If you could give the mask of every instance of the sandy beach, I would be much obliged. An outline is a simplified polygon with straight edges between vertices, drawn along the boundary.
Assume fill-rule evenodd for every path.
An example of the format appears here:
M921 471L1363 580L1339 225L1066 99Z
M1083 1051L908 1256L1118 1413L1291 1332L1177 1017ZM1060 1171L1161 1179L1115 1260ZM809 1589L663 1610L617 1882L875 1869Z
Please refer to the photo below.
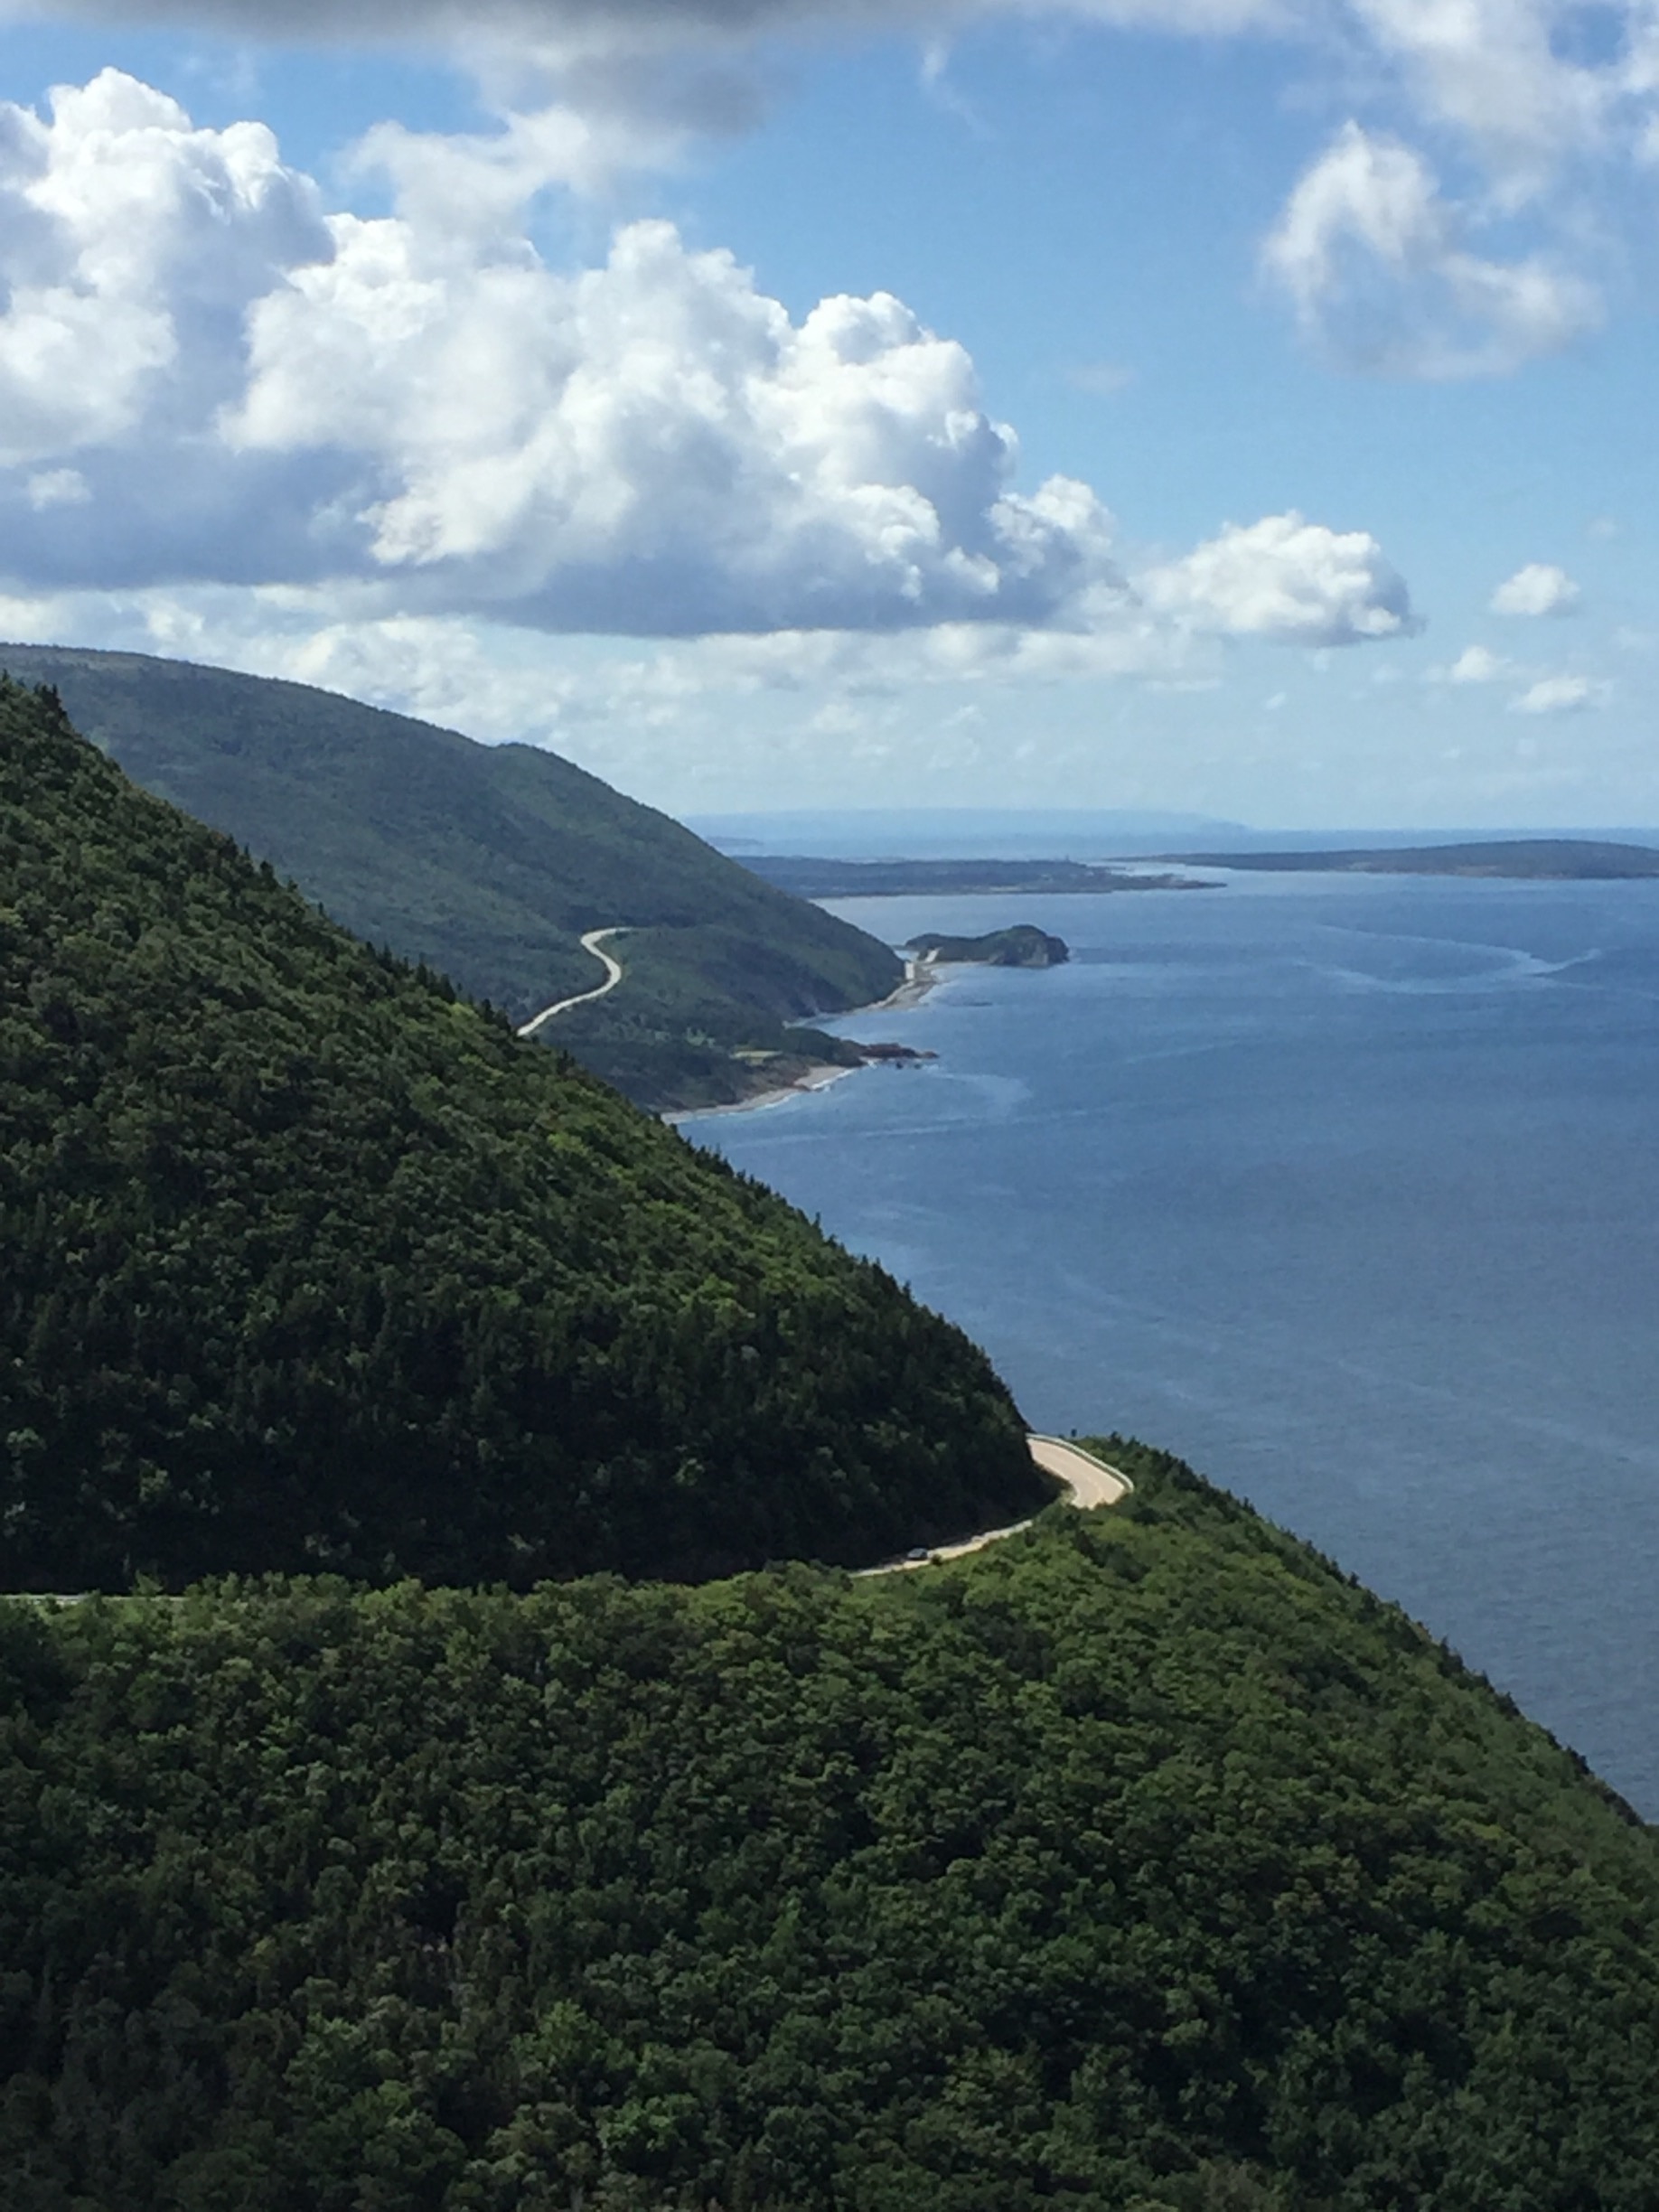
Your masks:
M904 980L883 1000L851 1011L859 1015L892 1010L904 1010L917 1006L942 979L940 963L906 959Z
M672 1126L689 1120L751 1112L782 1104L797 1096L826 1089L838 1081L860 1072L863 1064L812 1064L799 1079L789 1084L764 1090L744 1099L722 1104L670 1111L660 1118Z
M660 1118L673 1126L691 1119L752 1112L780 1105L801 1094L817 1092L875 1063L867 1062L851 1065L838 1064L813 1064L792 1083L764 1090L747 1098L724 1104L670 1111ZM849 1010L840 1019L915 1008L941 979L937 966L906 959L904 980L885 999Z

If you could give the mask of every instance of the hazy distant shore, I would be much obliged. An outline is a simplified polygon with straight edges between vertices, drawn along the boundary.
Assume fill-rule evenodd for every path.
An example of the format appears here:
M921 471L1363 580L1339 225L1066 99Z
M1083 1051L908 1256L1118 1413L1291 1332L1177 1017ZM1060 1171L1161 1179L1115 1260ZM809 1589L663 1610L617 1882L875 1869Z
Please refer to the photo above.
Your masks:
M1565 881L1645 879L1659 876L1659 849L1624 842L1572 839L1499 839L1398 848L1356 848L1275 851L1191 853L1164 856L1173 863L1246 871L1280 873L1341 873L1455 876L1515 880Z

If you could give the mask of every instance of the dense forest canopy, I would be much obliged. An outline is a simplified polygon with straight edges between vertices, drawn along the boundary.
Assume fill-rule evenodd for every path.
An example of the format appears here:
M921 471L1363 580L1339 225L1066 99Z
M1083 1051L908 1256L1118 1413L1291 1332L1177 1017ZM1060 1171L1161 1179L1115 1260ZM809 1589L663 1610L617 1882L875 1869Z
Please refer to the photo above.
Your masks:
M773 1196L420 971L358 944L232 843L145 794L70 726L54 698L5 685L0 704L0 1589L126 1589L141 1573L174 1584L208 1572L335 1568L358 1577L504 1578L515 1584L593 1569L708 1574L786 1555L850 1561L1011 1516L1043 1498L1011 1401L977 1348Z
M467 994L501 1005L518 1021L596 980L581 933L625 923L623 986L562 1024L556 1041L641 1102L664 1107L732 1099L792 1071L774 1063L761 1075L754 1054L767 1051L797 1063L834 1054L829 1041L793 1034L783 1024L878 1000L897 985L903 969L891 950L860 930L766 884L661 813L627 798L556 755L525 745L488 745L307 686L138 655L5 644L0 661L17 679L54 685L72 719L141 784L268 859L354 933L448 975Z
M1420 1629L1167 1460L1111 1443L1140 1486L1128 1505L1086 1516L1058 1508L1034 1530L957 1565L870 1581L797 1567L692 1589L592 1579L526 1596L301 1581L62 1607L0 1607L0 2168L15 2212L1651 2212L1659 2167L1659 1870L1650 1833Z

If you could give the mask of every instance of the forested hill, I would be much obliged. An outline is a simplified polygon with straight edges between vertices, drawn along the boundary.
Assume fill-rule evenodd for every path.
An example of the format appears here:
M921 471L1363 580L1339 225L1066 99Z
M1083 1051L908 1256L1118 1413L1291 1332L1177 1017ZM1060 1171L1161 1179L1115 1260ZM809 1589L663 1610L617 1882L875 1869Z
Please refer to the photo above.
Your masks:
M53 698L1 685L0 704L0 1589L128 1588L134 1578L333 1566L355 1575L514 1582L595 1568L696 1575L789 1554L848 1561L1011 1516L1041 1496L1013 1404L979 1351L880 1272L834 1247L792 1210L430 977L362 947L220 835L142 792L70 727Z
M471 996L498 1004L518 1019L601 979L578 942L583 932L627 923L624 983L603 1003L562 1020L558 1041L642 1103L680 1106L736 1097L788 1072L757 1054L801 1055L784 1022L878 1000L902 979L902 963L873 937L758 878L662 814L628 799L558 756L529 745L483 746L456 734L305 686L136 655L3 644L0 665L20 680L55 685L73 721L139 783L269 860L357 935L443 970Z
M1168 1463L1112 1445L1139 1485L1124 1508L1052 1519L959 1565L863 1583L800 1568L692 1590L592 1580L526 1597L304 1583L63 1608L0 1607L0 2168L7 2212L1653 2212L1659 2155L1659 1866L1652 1836L1412 1624Z

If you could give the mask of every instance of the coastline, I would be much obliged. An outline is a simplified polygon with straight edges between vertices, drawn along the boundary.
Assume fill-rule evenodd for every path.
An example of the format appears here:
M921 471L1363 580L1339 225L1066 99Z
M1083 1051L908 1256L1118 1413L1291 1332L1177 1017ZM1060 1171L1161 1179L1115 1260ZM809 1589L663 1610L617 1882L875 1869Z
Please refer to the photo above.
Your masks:
M660 1115L664 1122L674 1127L689 1120L755 1111L780 1105L795 1097L822 1091L841 1079L862 1072L871 1062L852 1064L813 1063L793 1083L764 1090L744 1099L713 1106L674 1110ZM940 979L937 965L906 958L904 979L885 999L848 1010L840 1018L910 1009L919 1005Z
M904 980L886 998L867 1007L850 1009L849 1014L859 1015L893 1010L905 1010L919 1005L940 979L940 964L906 957L904 962L905 973Z
M849 1064L813 1063L793 1083L761 1091L743 1099L708 1106L672 1110L661 1114L659 1119L671 1126L689 1120L750 1112L779 1105L795 1097L824 1090L839 1080L862 1072L863 1064Z

